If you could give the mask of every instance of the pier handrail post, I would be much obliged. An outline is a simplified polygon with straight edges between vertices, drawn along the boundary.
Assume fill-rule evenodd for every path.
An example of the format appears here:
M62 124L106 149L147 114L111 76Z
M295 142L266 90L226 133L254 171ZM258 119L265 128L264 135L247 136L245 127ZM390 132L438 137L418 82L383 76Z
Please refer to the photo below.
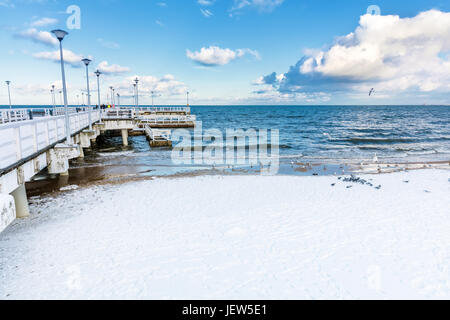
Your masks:
M66 140L67 144L71 144L70 120L69 118L68 105L67 92L65 76L64 63L62 44L62 41L66 35L68 35L67 31L61 30L54 30L53 29L52 34L53 32L59 41L60 47L60 58L61 66L62 78L63 92L64 100L65 116L66 136Z
M81 61L84 62L84 63L86 67L87 88L87 92L88 98L87 96L88 106L88 116L89 126L89 130L92 131L92 125L91 106L90 92L89 79L89 72L88 67L90 63L92 60L86 58Z
M139 80L136 76L136 79L134 80L136 84L136 108L140 107L139 106L139 90L138 86Z

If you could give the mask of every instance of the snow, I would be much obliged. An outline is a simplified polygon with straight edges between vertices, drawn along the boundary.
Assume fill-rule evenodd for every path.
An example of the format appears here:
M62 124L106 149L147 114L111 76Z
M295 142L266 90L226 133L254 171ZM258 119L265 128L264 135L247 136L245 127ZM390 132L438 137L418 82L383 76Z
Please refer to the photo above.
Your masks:
M32 216L28 219L16 221L0 235L0 299L303 299L319 299L450 298L450 182L450 170L421 170L389 174L361 176L375 186L382 185L380 190L363 184L342 182L335 177L255 176L211 176L170 179L166 178L111 186L98 186L70 191L55 198L40 199L31 206Z

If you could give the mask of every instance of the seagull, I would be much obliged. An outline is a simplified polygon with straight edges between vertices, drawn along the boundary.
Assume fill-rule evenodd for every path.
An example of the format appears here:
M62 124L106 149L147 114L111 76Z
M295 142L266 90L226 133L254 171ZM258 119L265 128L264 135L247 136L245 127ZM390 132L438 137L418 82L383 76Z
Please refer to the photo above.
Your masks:
M378 162L378 158L376 152L375 155L373 159L373 162L376 163Z
M370 92L369 90L369 96L370 96L375 92L374 88L371 88Z

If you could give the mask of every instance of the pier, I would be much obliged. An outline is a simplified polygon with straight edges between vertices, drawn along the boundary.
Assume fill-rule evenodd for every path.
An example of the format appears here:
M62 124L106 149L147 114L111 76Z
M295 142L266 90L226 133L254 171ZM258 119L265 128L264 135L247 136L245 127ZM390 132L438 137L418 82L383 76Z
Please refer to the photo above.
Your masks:
M0 111L0 232L4 230L14 219L27 217L29 213L25 184L41 171L47 169L50 174L68 175L69 165L69 160L84 157L84 149L90 148L95 141L97 137L109 131L120 131L124 147L128 145L129 132L139 132L146 135L151 147L171 147L171 129L178 128L190 128L195 127L196 117L192 115L189 107L129 107L123 106L119 108L91 109L91 116L87 107L69 107L69 123L71 141L67 141L67 137L64 108L48 108L6 109Z

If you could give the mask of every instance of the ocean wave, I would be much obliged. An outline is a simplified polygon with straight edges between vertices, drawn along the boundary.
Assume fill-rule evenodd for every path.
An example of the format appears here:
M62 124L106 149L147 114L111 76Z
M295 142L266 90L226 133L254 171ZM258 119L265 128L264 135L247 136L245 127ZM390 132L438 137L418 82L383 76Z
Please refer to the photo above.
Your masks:
M106 152L101 152L97 153L98 156L103 157L114 157L123 156L127 156L134 153L134 151L120 151L118 152L110 152L104 153Z
M350 143L355 145L364 144L387 144L406 143L410 143L417 142L417 139L411 138L349 138L347 139L331 139L329 140L333 142Z

